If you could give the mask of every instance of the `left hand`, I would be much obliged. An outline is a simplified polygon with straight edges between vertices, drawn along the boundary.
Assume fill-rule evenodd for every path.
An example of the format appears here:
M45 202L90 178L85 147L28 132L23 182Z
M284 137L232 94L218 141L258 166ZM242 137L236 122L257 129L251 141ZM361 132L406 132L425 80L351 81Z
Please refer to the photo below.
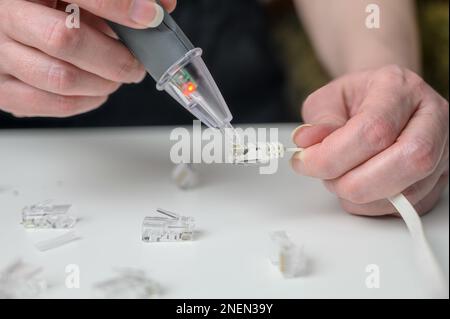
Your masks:
M448 182L449 162L449 103L437 93L417 75L411 71L395 66L388 66L383 68L343 76L312 94L305 102L303 108L303 118L308 125L296 129L293 134L294 143L306 150L293 156L292 161L293 169L300 174L322 179L329 190L339 198L344 209L353 214L374 216L393 214L396 209L385 199L403 192L421 214L425 213L432 209L439 199Z

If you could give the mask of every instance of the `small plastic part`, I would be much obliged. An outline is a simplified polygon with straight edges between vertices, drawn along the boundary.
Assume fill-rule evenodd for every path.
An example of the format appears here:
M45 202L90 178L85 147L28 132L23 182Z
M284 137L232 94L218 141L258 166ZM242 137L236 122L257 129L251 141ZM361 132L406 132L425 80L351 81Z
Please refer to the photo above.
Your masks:
M156 211L165 217L158 216L152 217L145 217L142 227L142 240L145 242L168 242L191 241L194 239L195 220L191 217L181 216L175 213L160 209Z
M74 241L81 239L81 238L75 231L71 231L67 233L58 237L39 242L34 246L38 249L38 250L42 252L57 248Z
M191 189L197 186L199 181L198 174L194 169L192 165L183 163L178 165L174 168L174 169L172 173L172 178L178 187L184 190Z
M273 255L271 258L271 263L278 267L285 278L292 278L299 277L306 274L308 261L305 255L303 247L298 246L293 243L284 231L276 231L269 235L275 245L275 249Z
M0 299L26 299L39 297L47 288L47 284L41 275L42 269L25 263L19 260L6 267L0 274Z
M272 160L279 159L284 157L286 152L295 152L304 151L300 148L287 148L282 144L278 142L273 142L271 143L241 144L237 144L233 145L232 150L232 163L237 164L262 164L270 162Z
M159 284L147 277L144 271L131 269L123 269L121 270L117 270L118 276L108 280L98 283L94 287L100 297L106 299L154 299L159 297L161 290Z
M73 228L77 221L76 217L69 215L68 212L72 205L53 205L51 201L46 201L41 203L30 206L25 207L22 212L22 223L25 228L50 229L48 228L60 229Z

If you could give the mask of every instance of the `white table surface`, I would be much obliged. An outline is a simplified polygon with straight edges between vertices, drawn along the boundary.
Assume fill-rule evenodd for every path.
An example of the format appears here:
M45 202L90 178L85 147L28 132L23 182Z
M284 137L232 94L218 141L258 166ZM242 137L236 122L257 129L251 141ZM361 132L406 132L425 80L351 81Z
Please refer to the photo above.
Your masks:
M0 131L0 269L19 258L27 262L44 267L44 274L54 285L43 297L58 298L88 298L93 296L92 284L112 277L114 267L132 267L144 270L164 288L164 298L417 298L428 297L421 283L422 276L415 264L410 237L402 220L394 218L365 218L352 216L343 212L332 195L328 194L319 181L294 175L286 158L282 162L276 175L259 175L257 168L225 165L198 165L202 185L192 191L182 191L175 186L170 177L173 166L169 159L169 128L136 128L127 129L12 131ZM22 207L48 199L74 204L74 213L82 219L75 227L84 239L50 251L40 252L33 246L37 241L56 236L60 231L26 232L19 223ZM159 207L197 218L199 233L196 242L146 244L140 241L142 219ZM286 230L294 241L304 245L311 262L311 272L305 277L287 280L270 263L268 257L269 231ZM423 220L430 242L448 279L449 259L448 190L437 208ZM67 289L64 284L67 264L79 264L81 284L80 289ZM368 264L377 264L380 268L380 289L368 289L365 284ZM280 133L282 142L289 144L289 135L294 125L282 125Z

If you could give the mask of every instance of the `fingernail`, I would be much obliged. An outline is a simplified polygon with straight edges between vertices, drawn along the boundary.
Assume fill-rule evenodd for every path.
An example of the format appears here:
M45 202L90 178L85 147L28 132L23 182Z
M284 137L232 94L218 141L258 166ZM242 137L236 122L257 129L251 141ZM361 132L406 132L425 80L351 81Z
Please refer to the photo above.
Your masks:
M299 151L301 152L297 152L293 155L293 159L295 160L299 160L303 162L304 160L304 155L305 157L304 153L306 152L302 151Z
M304 124L299 126L295 129L294 130L291 135L291 139L294 140L295 136L303 129L308 127L312 127L312 125L310 124Z
M302 174L302 168L304 161L304 154L303 150L302 152L297 152L291 157L290 161L290 165L294 171L300 174Z
M136 23L140 25L145 27L152 28L159 26L162 22L164 18L164 11L162 7L153 1L149 0L134 0L130 10L130 18Z

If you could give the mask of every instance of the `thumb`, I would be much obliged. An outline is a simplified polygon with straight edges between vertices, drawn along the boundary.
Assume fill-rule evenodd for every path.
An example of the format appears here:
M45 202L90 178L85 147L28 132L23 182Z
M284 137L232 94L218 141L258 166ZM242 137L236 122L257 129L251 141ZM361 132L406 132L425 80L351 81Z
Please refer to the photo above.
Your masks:
M339 128L345 125L348 119L346 101L343 90L342 78L335 81L321 88L309 96L305 101L302 108L302 112L303 118L306 124L301 125L294 130L292 134L292 138L295 144L302 148L307 148L323 141L326 137Z

